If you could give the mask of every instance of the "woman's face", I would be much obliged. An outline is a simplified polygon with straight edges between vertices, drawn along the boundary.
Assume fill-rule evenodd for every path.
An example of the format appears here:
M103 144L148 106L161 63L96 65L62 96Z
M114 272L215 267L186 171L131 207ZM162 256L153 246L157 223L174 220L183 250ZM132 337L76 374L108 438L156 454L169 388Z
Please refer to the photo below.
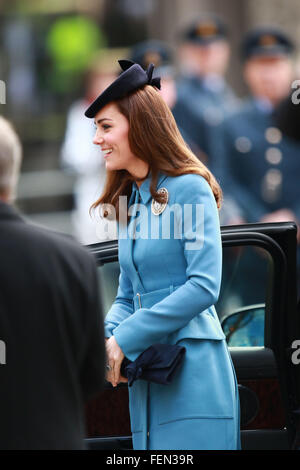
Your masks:
M147 164L131 152L128 139L129 125L127 118L120 112L114 103L109 103L95 115L95 120L96 132L93 141L93 143L100 146L106 163L106 169L111 170L126 170L134 176L140 177L142 171L142 176L147 172L146 170Z

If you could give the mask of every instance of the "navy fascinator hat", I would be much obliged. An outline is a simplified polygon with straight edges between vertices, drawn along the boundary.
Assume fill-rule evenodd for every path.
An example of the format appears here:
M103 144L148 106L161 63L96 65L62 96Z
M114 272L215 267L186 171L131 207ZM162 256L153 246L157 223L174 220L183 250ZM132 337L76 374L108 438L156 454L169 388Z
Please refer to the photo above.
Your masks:
M118 61L123 72L97 97L85 112L85 116L92 119L104 106L113 101L120 99L141 88L148 84L157 88L160 89L160 77L152 78L153 74L154 66L152 63L148 66L146 71L138 64L128 60L120 60Z

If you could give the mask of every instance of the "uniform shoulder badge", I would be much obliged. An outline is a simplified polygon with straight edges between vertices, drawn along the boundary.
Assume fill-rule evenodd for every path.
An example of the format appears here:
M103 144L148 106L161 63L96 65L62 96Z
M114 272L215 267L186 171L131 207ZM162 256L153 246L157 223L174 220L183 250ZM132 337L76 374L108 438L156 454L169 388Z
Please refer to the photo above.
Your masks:
M164 195L165 201L162 203L155 201L155 199L152 199L152 203L151 208L153 214L156 215L160 215L165 209L167 205L169 197L168 190L165 188L161 188L156 192L159 194L160 194Z

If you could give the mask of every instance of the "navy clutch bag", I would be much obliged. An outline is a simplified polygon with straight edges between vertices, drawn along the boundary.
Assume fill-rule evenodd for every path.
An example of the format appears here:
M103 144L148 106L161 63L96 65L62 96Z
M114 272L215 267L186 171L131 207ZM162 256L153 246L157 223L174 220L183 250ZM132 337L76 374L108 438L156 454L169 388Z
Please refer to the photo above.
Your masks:
M128 385L132 386L133 382L138 379L143 379L152 382L166 385L170 384L183 359L185 352L185 348L177 345L161 344L154 344L147 349L142 353L138 357L135 361L130 361L125 357L121 366L121 374L128 379Z

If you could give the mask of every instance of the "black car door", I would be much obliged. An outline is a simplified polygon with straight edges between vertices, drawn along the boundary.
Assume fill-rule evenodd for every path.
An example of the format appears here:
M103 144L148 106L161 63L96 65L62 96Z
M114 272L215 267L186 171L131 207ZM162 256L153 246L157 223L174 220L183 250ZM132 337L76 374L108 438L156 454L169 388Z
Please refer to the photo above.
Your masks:
M294 223L255 224L222 227L223 259L223 277L219 301L216 307L224 330L235 367L239 385L241 411L242 449L284 449L297 448L299 444L298 428L300 407L300 327L297 312L297 275L296 256L297 250L296 227ZM90 448L105 449L127 449L131 447L127 386L123 384L114 389L108 383L104 391L86 405L87 443ZM110 241L88 247L97 259L104 311L107 312L116 294L119 273L117 241Z

